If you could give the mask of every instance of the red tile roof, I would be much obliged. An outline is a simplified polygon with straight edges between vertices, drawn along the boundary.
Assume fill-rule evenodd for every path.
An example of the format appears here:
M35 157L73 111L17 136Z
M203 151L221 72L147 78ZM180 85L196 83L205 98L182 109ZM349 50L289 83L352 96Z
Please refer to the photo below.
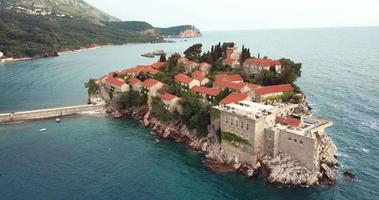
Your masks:
M194 86L191 90L194 92L198 93L205 94L212 96L218 96L220 93L220 91L216 89L212 88L205 87L199 86Z
M199 71L201 70L197 70L192 73L192 74L194 78L199 77L204 77L205 76L205 72Z
M254 90L261 87L260 85L249 83L247 83L247 85L250 89Z
M220 104L225 104L223 105L234 103L239 103L239 102L247 99L248 97L249 96L245 93L241 94L243 93L240 93L234 92L230 94L226 97L220 101Z
M142 82L138 79L134 78L132 78L128 79L128 80L131 85L134 85L140 83Z
M143 83L143 86L149 88L150 88L159 83L161 83L157 80L153 79L147 79L149 80L145 80Z
M160 61L157 62L152 64L151 67L157 70L161 69L163 67L168 63L166 62L158 62Z
M255 92L258 94L262 95L267 94L280 92L293 91L293 87L289 84L285 84L283 85L279 85L263 87L255 89Z
M216 81L219 80L227 81L232 82L243 82L243 77L242 79L241 75L237 74L219 74L215 76Z
M279 123L283 125L288 125L294 127L299 127L301 123L301 120L299 119L288 117L277 117L276 119L276 123Z
M252 58L248 58L250 59L246 59L245 62L247 62L249 64L254 64L264 67L268 67L277 65L281 65L280 61L276 60L268 59Z
M172 99L176 98L176 96L168 93L165 93L162 97L162 99L169 101L174 100Z
M135 67L130 69L124 70L120 73L124 75L136 74L142 72L146 72L151 74L154 75L158 73L159 73L159 71L147 65L139 65Z
M187 76L181 73L180 73L176 75L175 78L177 81L188 84L194 80L194 79Z
M224 64L232 65L234 61L235 62L237 60L230 58L225 58L223 61Z
M112 76L108 76L105 81L110 84L116 86L121 87L124 83L125 85L125 83L124 79L118 78L113 78Z
M244 83L235 83L227 81L221 80L217 80L213 83L213 87L214 86L218 87L223 88L225 89L226 88L237 90L241 90L245 85Z

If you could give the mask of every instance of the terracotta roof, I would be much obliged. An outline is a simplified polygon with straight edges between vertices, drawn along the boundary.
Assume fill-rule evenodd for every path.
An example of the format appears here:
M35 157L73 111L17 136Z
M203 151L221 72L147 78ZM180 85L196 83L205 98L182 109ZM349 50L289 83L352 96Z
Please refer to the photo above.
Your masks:
M162 97L162 99L169 101L174 100L172 99L176 98L176 96L168 93L165 93Z
M248 58L250 59L246 59L245 62L247 62L249 64L254 64L264 67L268 67L277 65L281 65L280 61L276 60L268 59L252 58Z
M276 119L276 123L279 123L283 125L288 125L294 127L299 127L301 123L301 120L299 119L288 117L277 117Z
M176 75L175 78L177 81L188 84L194 80L194 79L187 76L181 73L180 73Z
M238 103L241 101L246 100L248 97L249 96L245 93L241 94L243 93L240 93L234 92L230 94L226 97L220 101L220 104L223 104Z
M221 80L217 80L212 84L215 86L222 88L227 88L236 90L240 90L246 85L243 83L235 83L227 81Z
M145 80L143 83L143 86L148 88L152 87L157 84L160 83L158 80L152 79L147 79L149 80Z
M223 61L224 64L227 64L232 65L234 61L235 62L237 60L230 58L225 58Z
M150 74L154 75L158 73L159 73L159 71L147 65L139 65L135 67L130 69L124 70L121 72L121 74L126 75L137 73L144 72L150 73Z
M205 94L212 96L216 96L219 95L220 91L214 88L211 88L199 86L195 86L191 89L193 92Z
M199 64L195 62L190 60L191 61L187 61L186 60L185 65L199 65Z
M285 84L283 85L279 85L263 87L255 89L255 92L258 94L262 95L267 94L280 92L293 91L293 87L289 84Z
M243 77L242 79L241 75L237 74L220 74L215 76L216 81L219 80L227 81L232 82L243 82Z
M138 79L134 78L132 78L128 79L128 80L131 85L134 85L140 83L142 82Z
M153 68L157 70L158 70L163 67L168 63L166 62L157 62L155 63L154 63L150 66Z
M250 89L254 90L261 87L260 85L249 83L247 83L247 85Z
M196 77L194 78L199 77L204 77L205 75L205 73L203 71L197 70L192 73L193 77Z
M124 79L118 78L113 78L112 76L108 76L105 81L110 84L116 86L121 87L124 83L125 85L125 83Z

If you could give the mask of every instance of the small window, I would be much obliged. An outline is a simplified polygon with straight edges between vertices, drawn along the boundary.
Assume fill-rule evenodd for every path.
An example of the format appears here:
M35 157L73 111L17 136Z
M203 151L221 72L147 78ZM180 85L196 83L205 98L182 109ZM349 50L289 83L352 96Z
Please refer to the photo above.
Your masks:
M243 128L244 124L245 123L241 122L241 128Z
M287 139L291 141L292 140L290 136L289 138Z
M228 120L229 121L227 117L226 119L226 123L228 124Z
M249 124L246 124L246 130L249 130Z
M297 139L294 139L294 142L297 142Z
M300 144L303 144L303 141L300 140Z

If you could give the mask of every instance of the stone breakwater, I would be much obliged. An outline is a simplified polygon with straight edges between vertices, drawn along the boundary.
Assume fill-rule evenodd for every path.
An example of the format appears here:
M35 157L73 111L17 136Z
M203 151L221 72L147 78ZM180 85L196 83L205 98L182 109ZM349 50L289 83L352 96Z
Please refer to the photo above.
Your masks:
M336 148L332 142L328 149L322 150L322 163L324 163L325 170L323 169L319 172L313 172L305 167L303 165L286 154L280 154L274 158L265 157L253 168L247 164L233 162L222 149L219 140L216 135L211 133L206 137L198 137L195 131L189 129L181 119L174 120L169 122L164 122L152 116L147 106L141 108L130 108L123 111L113 111L110 107L107 111L115 117L118 118L124 115L138 121L158 135L163 138L172 140L176 142L185 143L190 149L203 154L205 158L203 162L209 168L217 172L238 172L249 178L258 175L262 175L266 176L269 183L290 187L292 186L299 187L308 187L319 184L331 184L335 183L335 176L328 166L334 166L338 163L335 158Z
M100 110L103 110L104 106L105 105L82 105L78 106L74 106L57 108L45 109L29 111L18 112L10 113L6 113L0 114L0 123L18 122L23 121L42 119L43 119L62 116L72 115L84 112L88 112Z

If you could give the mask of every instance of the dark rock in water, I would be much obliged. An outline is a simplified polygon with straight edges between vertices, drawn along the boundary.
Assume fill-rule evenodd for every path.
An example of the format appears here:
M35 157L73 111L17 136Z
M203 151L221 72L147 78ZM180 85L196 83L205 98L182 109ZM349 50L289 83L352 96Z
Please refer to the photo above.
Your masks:
M223 173L224 172L233 172L237 170L233 167L233 165L228 164L224 163L220 163L216 161L210 159L207 159L203 160L204 165L206 165L206 166L214 171Z
M343 174L344 177L352 180L356 179L356 175L351 172L347 171L346 170Z

